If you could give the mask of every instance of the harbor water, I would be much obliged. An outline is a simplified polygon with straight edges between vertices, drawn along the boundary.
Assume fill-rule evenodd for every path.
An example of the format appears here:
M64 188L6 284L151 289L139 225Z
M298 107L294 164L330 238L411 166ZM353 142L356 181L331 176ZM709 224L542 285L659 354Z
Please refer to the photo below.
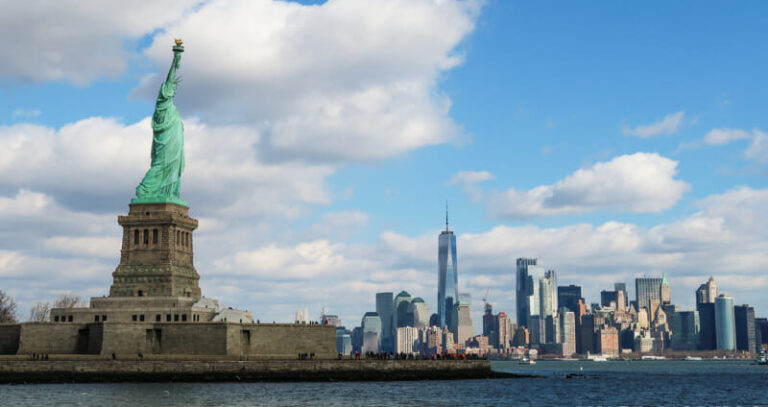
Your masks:
M755 366L746 361L540 361L534 365L521 365L516 362L500 361L492 363L495 370L531 376L510 379L435 381L381 382L247 383L151 383L0 385L0 405L7 406L319 406L632 406L755 406L768 404L768 366Z

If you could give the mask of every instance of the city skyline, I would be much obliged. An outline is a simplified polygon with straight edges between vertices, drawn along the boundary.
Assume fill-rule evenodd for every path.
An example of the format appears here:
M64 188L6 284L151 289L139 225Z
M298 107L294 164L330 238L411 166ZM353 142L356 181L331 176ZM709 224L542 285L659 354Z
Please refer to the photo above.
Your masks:
M768 286L768 226L766 120L761 99L768 85L749 79L762 76L767 39L758 17L767 5L617 4L563 4L555 10L540 5L497 1L367 2L365 9L348 0L325 2L180 2L159 12L147 5L151 20L122 19L143 7L129 4L31 9L9 5L6 26L14 31L1 48L0 169L0 286L19 302L20 318L26 319L30 306L68 292L85 297L105 295L118 258L121 229L114 224L146 168L151 136L148 117L173 38L182 37L187 48L177 102L183 115L189 162L180 190L201 225L194 235L201 290L265 321L289 321L297 308L309 308L313 320L325 306L349 326L357 325L377 292L406 292L423 299L431 312L437 311L435 238L441 231L442 206L448 199L457 250L458 292L470 294L475 333L481 331L483 297L515 321L516 258L538 258L543 268L556 270L558 286L579 285L590 302L599 302L601 291L643 275L667 276L676 305L695 310L695 289L710 276L740 304L750 304L759 317L768 304L759 293ZM357 47L347 48L349 33L356 35ZM214 36L208 26L231 28ZM49 29L69 35L37 35ZM241 15L253 16L248 24L239 23ZM698 29L719 26L722 33Z

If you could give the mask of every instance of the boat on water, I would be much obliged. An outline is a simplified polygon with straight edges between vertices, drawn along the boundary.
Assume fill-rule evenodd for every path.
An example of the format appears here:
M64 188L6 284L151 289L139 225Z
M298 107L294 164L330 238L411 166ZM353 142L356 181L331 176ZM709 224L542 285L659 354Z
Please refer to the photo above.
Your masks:
M702 357L697 357L688 355L683 359L686 361L702 361Z
M520 359L519 364L524 365L534 365L536 364L535 360L530 359L525 357L524 357Z
M592 355L587 352L586 361L602 362L606 362L608 361L607 357L601 354L596 355Z
M664 360L667 359L663 356L646 355L641 357L641 360Z
M766 360L766 356L765 351L761 351L754 361L753 364L760 365L768 365L768 360Z

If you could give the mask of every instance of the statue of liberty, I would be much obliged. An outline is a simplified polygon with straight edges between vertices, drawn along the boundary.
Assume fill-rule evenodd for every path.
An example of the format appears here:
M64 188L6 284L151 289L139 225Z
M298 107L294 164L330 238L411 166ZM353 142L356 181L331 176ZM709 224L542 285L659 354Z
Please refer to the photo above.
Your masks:
M153 138L151 152L151 166L141 182L136 189L136 198L132 199L132 203L170 202L188 206L179 196L180 178L185 166L183 128L180 116L173 102L177 86L176 72L179 67L181 54L184 50L181 40L177 39L173 48L174 58L166 79L162 85L157 98L152 121Z

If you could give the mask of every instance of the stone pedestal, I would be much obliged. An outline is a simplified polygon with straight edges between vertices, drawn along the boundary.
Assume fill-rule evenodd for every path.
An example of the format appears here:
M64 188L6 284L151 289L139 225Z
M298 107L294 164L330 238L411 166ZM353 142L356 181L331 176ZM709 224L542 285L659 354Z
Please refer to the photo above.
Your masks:
M118 222L124 229L120 262L113 274L113 283L110 288L110 297L184 297L196 300L200 298L199 276L194 267L193 260L193 231L198 227L198 221L188 216L188 206L167 203L131 203L128 216L118 216Z

